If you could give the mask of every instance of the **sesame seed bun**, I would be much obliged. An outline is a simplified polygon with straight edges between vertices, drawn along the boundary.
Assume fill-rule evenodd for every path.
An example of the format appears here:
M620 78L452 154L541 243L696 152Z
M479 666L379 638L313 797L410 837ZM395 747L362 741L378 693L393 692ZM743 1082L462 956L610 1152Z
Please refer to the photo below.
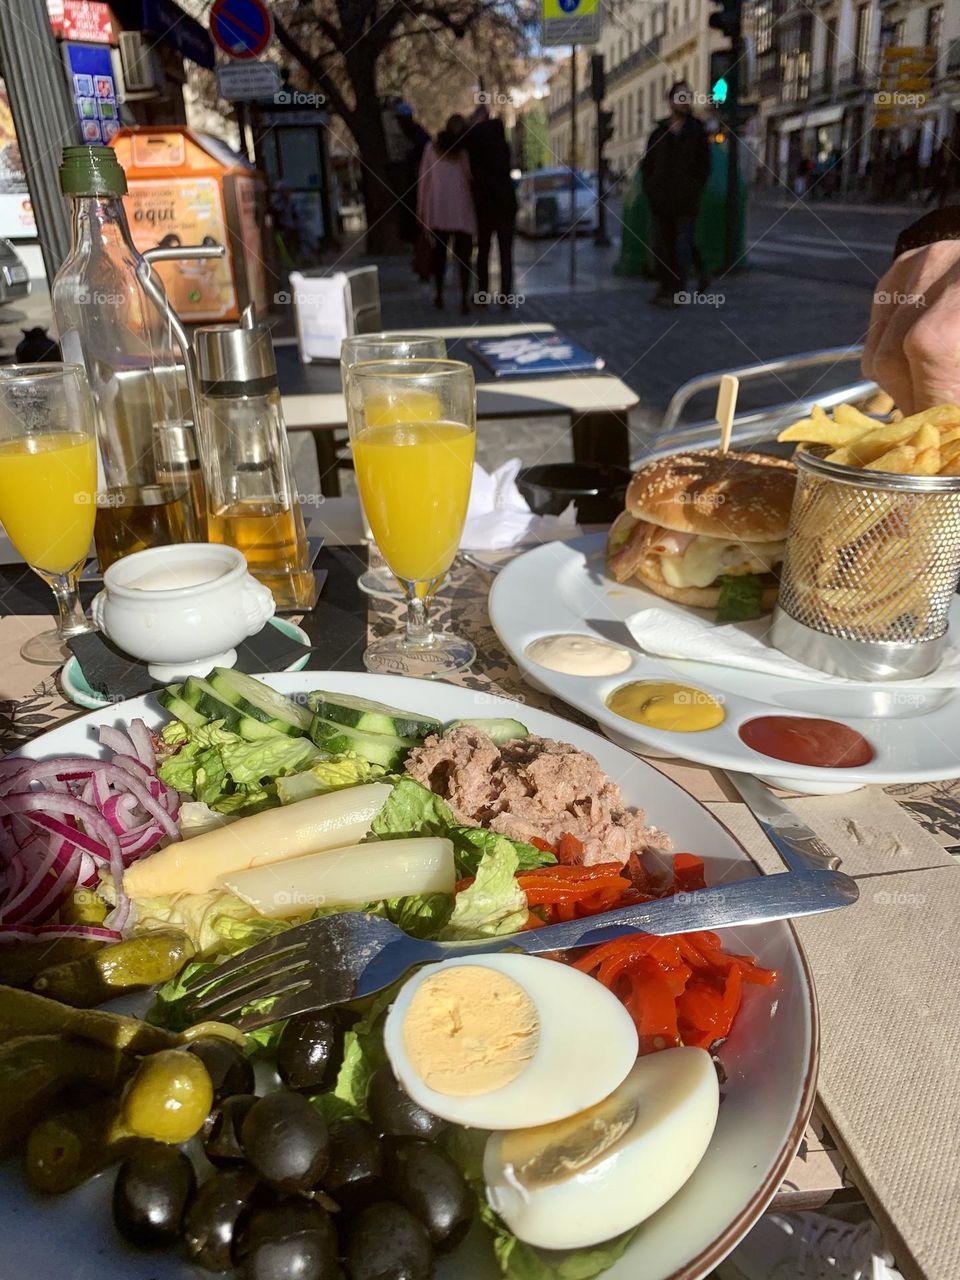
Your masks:
M626 497L626 510L634 517L677 532L755 543L781 541L786 538L797 472L791 461L768 455L706 450L673 455L654 461L640 468L631 480Z

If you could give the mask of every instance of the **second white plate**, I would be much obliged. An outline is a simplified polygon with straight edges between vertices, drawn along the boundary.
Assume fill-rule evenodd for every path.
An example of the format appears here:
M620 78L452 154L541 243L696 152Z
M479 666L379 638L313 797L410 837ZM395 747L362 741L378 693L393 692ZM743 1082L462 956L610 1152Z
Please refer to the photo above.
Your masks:
M956 691L910 689L896 695L896 685L871 688L783 679L705 663L661 659L641 653L624 623L630 615L650 606L679 608L641 589L619 585L604 576L605 534L544 545L513 560L495 579L489 599L490 616L497 633L527 679L593 717L611 738L636 750L684 758L704 764L754 774L789 789L816 794L849 791L868 784L891 784L960 776L960 718ZM869 764L856 768L816 768L772 759L747 748L737 733L744 721L770 713L824 717L846 723L866 738L876 752ZM717 697L724 703L725 719L717 728L693 733L676 733L641 726L609 710L605 701L616 688L633 680L680 680ZM621 644L635 654L631 667L620 675L604 677L570 676L548 670L528 659L527 646L540 636L572 632L591 635Z

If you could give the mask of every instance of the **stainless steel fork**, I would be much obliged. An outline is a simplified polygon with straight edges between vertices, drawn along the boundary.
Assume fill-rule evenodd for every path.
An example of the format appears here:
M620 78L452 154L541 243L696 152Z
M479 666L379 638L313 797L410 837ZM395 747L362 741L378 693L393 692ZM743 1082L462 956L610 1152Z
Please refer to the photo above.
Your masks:
M534 954L594 945L639 931L662 936L690 931L764 922L818 913L849 905L859 897L855 881L837 871L803 871L747 879L614 910L594 916L510 935L467 943L440 943L415 939L381 917L357 912L332 915L304 923L248 949L211 972L189 978L184 986L195 993L185 1011L194 1018L232 1021L246 1030L369 995L389 986L414 967L427 962L510 950Z

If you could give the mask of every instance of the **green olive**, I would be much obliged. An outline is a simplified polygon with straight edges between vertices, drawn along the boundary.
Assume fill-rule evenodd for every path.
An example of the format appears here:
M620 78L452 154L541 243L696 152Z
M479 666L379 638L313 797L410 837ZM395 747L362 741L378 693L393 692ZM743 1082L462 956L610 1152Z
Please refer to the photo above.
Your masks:
M171 1049L155 1053L141 1062L124 1095L123 1120L128 1130L136 1136L169 1143L184 1143L200 1130L211 1108L213 1100L213 1087L208 1071L198 1056L185 1050Z

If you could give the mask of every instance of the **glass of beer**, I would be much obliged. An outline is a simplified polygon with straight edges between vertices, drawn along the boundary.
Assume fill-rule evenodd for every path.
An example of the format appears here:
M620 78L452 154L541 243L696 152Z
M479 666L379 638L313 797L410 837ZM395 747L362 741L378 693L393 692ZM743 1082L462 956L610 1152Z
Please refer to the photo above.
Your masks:
M446 357L446 345L443 338L419 334L395 334L373 333L348 337L342 340L340 360L341 379L345 395L350 370L355 364L371 360ZM374 540L364 512L365 537L370 547L368 569L356 580L360 589L371 595L400 599L403 594L401 586L390 572L386 563Z
M22 658L47 665L60 665L69 654L66 638L96 629L84 616L78 597L78 580L92 541L96 513L97 469L94 405L84 371L79 365L51 364L0 367L0 519L11 542L30 567L52 587L59 613L59 627L34 636L21 647Z
M366 362L352 366L347 388L348 422L358 488L376 542L394 576L402 584L407 602L406 632L374 642L363 657L370 671L416 676L441 676L465 667L475 658L475 647L466 639L431 628L428 604L453 562L464 527L471 485L475 448L476 393L472 368L463 362L437 358Z

